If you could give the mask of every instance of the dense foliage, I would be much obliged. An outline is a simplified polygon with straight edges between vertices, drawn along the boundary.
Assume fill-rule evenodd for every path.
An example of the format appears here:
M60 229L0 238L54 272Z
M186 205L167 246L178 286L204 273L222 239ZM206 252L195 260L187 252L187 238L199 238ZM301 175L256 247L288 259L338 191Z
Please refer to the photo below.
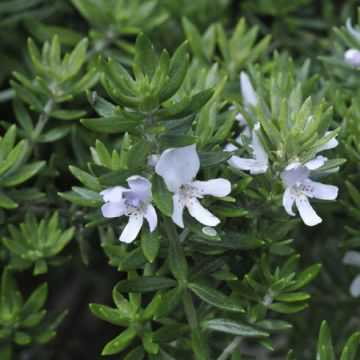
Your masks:
M358 1L212 0L5 0L0 3L0 99L1 121L0 156L0 359L97 359L103 356L114 359L135 360L227 359L354 360L360 358L360 272L360 174L360 10Z

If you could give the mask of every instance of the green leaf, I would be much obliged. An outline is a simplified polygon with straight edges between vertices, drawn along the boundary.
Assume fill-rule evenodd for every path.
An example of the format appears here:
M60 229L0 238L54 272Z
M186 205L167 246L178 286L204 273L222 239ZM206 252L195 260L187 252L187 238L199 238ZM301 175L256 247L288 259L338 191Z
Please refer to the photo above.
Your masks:
M153 200L157 208L165 215L169 217L171 217L173 212L173 204L172 195L167 188L165 183L161 176L159 176L155 174L152 180L152 188Z
M270 319L268 320L263 320L256 323L256 326L264 329L270 331L282 331L290 329L294 326L287 321L274 319Z
M170 78L168 83L161 93L160 97L160 101L163 102L172 97L177 91L180 87L184 80L188 69L189 64L189 60L188 47L187 40L181 45L179 46L173 55L170 61L169 76Z
M156 230L152 232L147 228L149 227L142 227L141 236L141 248L147 260L151 263L153 263L157 256L159 252L160 246L160 236L158 232Z
M215 241L207 240L198 236L190 237L190 239L194 241L205 245L211 247L230 249L248 250L253 249L260 247L266 243L256 236L251 234L245 234L233 232L228 232L221 235L221 240Z
M29 344L31 341L31 337L27 334L25 332L17 331L15 334L14 338L14 342L18 345L24 346L25 345Z
M97 95L96 91L90 92L92 91L87 90L86 93L89 102L93 108L100 117L107 118L116 117L118 114L116 106L115 106L106 100L101 97Z
M88 188L97 192L101 192L102 188L97 181L97 179L93 176L86 172L74 166L70 165L69 169L74 176L76 178L84 185Z
M135 120L125 119L121 117L116 117L96 118L80 119L81 124L91 130L102 133L109 134L115 134L124 132L135 128L141 124L143 120Z
M15 165L21 158L24 154L26 150L26 144L25 140L22 140L11 150L9 154L5 159L5 160L1 162L0 167L0 175L4 174L7 171Z
M13 209L17 207L18 206L16 202L15 202L1 191L0 192L0 208L11 209Z
M51 110L50 116L57 119L66 120L70 120L79 119L85 115L86 113L86 111L82 110L53 110L52 112Z
M192 346L195 356L197 360L205 360L209 359L209 350L207 340L205 337L203 332L198 328L196 328L191 330L191 334Z
M169 247L168 248L168 259L167 259L170 271L177 280L186 282L188 277L188 267L182 245L180 242L175 226L170 218L164 217L164 224L168 240Z
M295 292L291 293L283 293L276 296L275 299L278 301L287 302L291 302L304 301L310 298L310 296L308 293L298 292Z
M145 355L145 351L144 351L142 346L139 346L137 347L128 353L124 359L125 360L143 360L143 359Z
M117 290L121 292L150 292L171 287L176 286L178 282L173 279L165 277L147 276L142 277L133 279L125 280L120 281L116 286Z
M12 351L11 342L2 342L4 341L0 342L0 358L3 360L11 360L12 358Z
M143 74L148 76L151 79L155 71L156 65L156 57L155 52L153 46L147 36L140 32L136 40L135 47L135 65Z
M142 341L144 348L148 354L156 354L158 353L160 348L158 344L154 343L152 337L152 333L145 331L142 337Z
M187 135L164 134L164 135L159 136L158 140L162 147L166 148L175 147L182 147L190 145L196 143L197 138L195 136Z
M48 291L48 287L46 283L45 283L41 285L40 285L29 297L22 308L21 313L23 317L25 317L32 313L39 311L43 306L44 305L47 298Z
M237 301L233 300L219 291L207 285L198 283L191 283L187 285L198 297L217 308L228 311L239 312L246 312L243 308Z
M204 329L208 330L217 331L234 335L248 337L264 338L269 336L270 334L252 325L246 324L238 321L234 321L229 319L224 319L218 318L220 319L215 319L202 322L201 325Z
M137 248L132 251L126 254L119 262L118 270L121 271L128 271L137 269L141 267L145 264L147 259L146 259L141 248Z
M37 326L44 318L46 314L46 310L42 310L42 311L35 313L31 314L22 321L21 326L24 328L29 328Z
M47 272L48 268L46 261L44 259L40 259L36 261L35 264L34 268L33 273L34 276L43 274Z
M344 347L340 357L340 360L356 360L356 357L360 343L360 333L356 332L349 338Z
M290 314L299 312L304 310L308 305L306 304L297 305L289 304L277 303L273 303L269 305L268 308L276 312L284 314Z
M144 140L140 140L130 147L130 148L127 155L127 163L126 170L134 170L143 167L147 164L147 159L150 149L150 144L148 141Z
M154 297L144 310L142 316L141 315L142 320L146 322L151 320L154 316L155 313L160 305L162 301L162 297L159 293L158 295L155 295Z
M183 290L181 287L176 287L168 291L163 295L162 296L161 302L155 313L155 319L159 319L167 316L175 310L180 301L182 296Z
M325 320L321 325L317 347L317 354L316 359L319 360L335 360L335 355L332 343L331 335L330 330Z
M106 305L90 303L89 307L93 315L99 318L112 324L122 326L126 326L128 323L128 319L126 319L122 316L118 309L113 309Z
M321 264L314 264L298 274L296 280L295 284L286 289L288 290L286 291L293 291L303 287L309 283L314 279L316 278L319 273L321 269Z
M200 160L201 167L205 167L217 165L222 163L229 159L232 155L231 152L220 151L216 151L210 152L199 151L198 153Z
M116 354L122 351L128 347L137 334L135 329L131 327L124 331L118 336L109 342L107 343L102 352L102 355L109 355Z
M15 186L22 183L26 181L32 177L36 174L44 167L45 163L45 161L40 161L30 164L24 165L18 169L10 173L5 175L4 177L0 178L0 184L5 187L6 186Z

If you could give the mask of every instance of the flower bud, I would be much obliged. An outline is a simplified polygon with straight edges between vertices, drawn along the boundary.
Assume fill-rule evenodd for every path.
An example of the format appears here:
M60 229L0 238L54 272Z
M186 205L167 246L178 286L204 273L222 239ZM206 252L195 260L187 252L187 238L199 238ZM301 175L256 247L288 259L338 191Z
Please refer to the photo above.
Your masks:
M344 57L345 62L350 66L355 67L359 67L360 65L360 51L356 49L350 49L345 52Z

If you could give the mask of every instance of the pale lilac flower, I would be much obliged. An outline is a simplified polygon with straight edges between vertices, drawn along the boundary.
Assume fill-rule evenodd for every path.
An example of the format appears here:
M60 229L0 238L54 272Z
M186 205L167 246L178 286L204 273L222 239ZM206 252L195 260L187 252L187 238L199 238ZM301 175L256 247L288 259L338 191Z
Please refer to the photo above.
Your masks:
M359 49L355 49L353 48L348 50L347 50L344 55L344 59L346 63L350 66L355 67L360 67L360 53ZM360 31L355 30L352 26L350 18L348 18L346 22L346 27L348 32L352 37L352 38L360 44Z
M316 213L309 202L309 198L315 198L323 200L333 200L337 197L338 189L336 186L323 184L313 181L309 178L311 170L315 170L321 167L327 159L319 155L318 157L304 164L297 162L292 163L286 167L284 171L280 175L282 181L286 188L283 197L283 205L286 211L289 215L294 216L293 207L294 203L295 203L301 217L305 224L309 226L313 226L322 222L322 220Z
M265 173L268 168L268 157L256 133L260 128L260 124L256 124L252 132L251 146L254 158L242 158L235 155L231 157L228 161L229 165L237 169L250 171L251 174L258 174ZM232 151L236 149L235 145L229 144L225 147L225 151Z
M345 255L343 261L344 264L353 266L360 267L360 252L354 251L347 251ZM350 286L350 294L354 297L359 297L360 295L360 274L355 277Z
M348 18L346 22L346 27L348 32L353 38L356 41L360 44L360 31L355 30L352 26L350 17Z
M155 170L158 175L162 176L169 191L173 193L173 200L174 208L172 216L174 223L183 228L184 227L183 218L183 211L186 206L191 216L201 223L208 226L217 226L221 221L201 205L198 198L202 198L206 195L211 195L217 197L223 197L227 195L231 192L231 185L229 181L221 178L204 181L196 181L195 179L200 167L200 162L199 157L196 151L196 144L183 147L167 149L162 154L156 166Z
M344 60L346 64L352 67L360 67L360 51L356 49L350 49L346 51L344 55Z
M103 197L105 203L101 208L103 216L107 218L113 218L120 217L124 215L129 217L129 220L122 233L119 240L126 243L129 243L135 240L143 224L144 217L147 221L151 232L154 231L157 226L157 215L155 210L151 203L152 198L151 187L151 183L143 177L139 176L132 176L127 179L129 189L120 186L116 186L105 190L100 193Z
M337 146L339 143L335 136L329 140L324 144L318 147L316 150L317 153L337 147ZM307 122L305 126L304 131L308 130L307 129L310 125L313 119L313 117L312 115L308 117ZM326 137L332 133L332 131L326 131L323 138Z
M242 97L243 97L244 107L246 109L250 106L256 106L257 100L256 93L254 90L249 77L245 72L241 72L240 75L240 86ZM238 113L235 118L239 123L242 126L244 126L244 131L243 129L242 135L250 137L251 136L251 132L249 127L244 117L241 113ZM242 140L240 139L239 143L242 144Z
M148 166L155 167L160 158L160 155L156 154L152 154L148 156L148 163L147 161Z

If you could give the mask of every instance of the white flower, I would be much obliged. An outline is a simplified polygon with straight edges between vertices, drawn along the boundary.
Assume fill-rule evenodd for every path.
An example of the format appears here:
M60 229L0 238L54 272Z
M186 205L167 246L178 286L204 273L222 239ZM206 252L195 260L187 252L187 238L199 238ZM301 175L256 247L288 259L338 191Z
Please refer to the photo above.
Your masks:
M100 193L103 197L105 203L101 208L103 216L107 218L111 218L120 217L124 215L128 216L129 220L120 237L120 241L127 243L134 241L142 227L144 218L148 221L151 233L157 226L157 215L155 210L151 203L152 198L151 187L151 183L146 179L140 176L132 176L127 179L129 185L129 189L120 186L116 186L105 190Z
M346 27L348 32L353 38L355 40L359 43L360 43L360 31L355 30L352 26L350 17L348 18L346 22Z
M156 154L152 154L148 156L148 160L147 165L153 167L155 167L158 161L159 161L160 155Z
M309 179L310 173L311 170L315 170L321 167L327 159L319 155L318 157L302 165L301 163L297 162L290 164L280 175L281 178L286 188L283 197L283 205L287 213L292 216L295 216L293 209L294 201L304 223L309 226L313 226L322 222L322 220L315 212L310 203L308 198L315 198L323 200L333 200L337 197L338 189L336 186L322 184Z
M163 152L155 168L156 173L163 177L167 187L173 194L173 201L174 207L172 219L178 226L184 227L183 218L183 211L186 206L191 216L201 223L208 226L215 226L219 224L220 220L202 206L197 198L202 198L206 195L211 195L217 197L223 197L227 195L231 192L231 185L229 181L221 178L204 181L198 181L194 180L200 168L200 161L196 149L196 144L183 147L167 149Z
M256 106L257 100L257 96L255 91L254 90L249 77L245 72L241 72L240 75L240 82L241 92L244 100L244 104L247 108L249 105Z
M344 55L344 59L345 63L352 67L360 67L360 51L356 49L350 49L346 51Z
M247 109L249 105L254 106L256 106L257 100L256 93L253 88L250 80L248 75L244 72L240 72L240 87L245 109ZM241 113L238 113L235 118L239 123L241 126L245 126L244 131L243 129L242 135L244 135L250 137L251 134L250 129L244 117ZM240 138L240 144L242 143Z
M258 174L265 173L268 168L268 157L260 141L257 136L256 131L260 129L260 124L256 124L252 132L252 137L251 146L253 151L254 157L253 159L243 158L234 155L228 160L229 165L235 168L242 170L249 170L251 174ZM236 149L234 145L228 144L225 148L226 151L232 151Z
M343 261L344 264L353 266L360 267L360 252L354 251L348 251L345 255ZM360 274L355 277L350 286L350 292L353 297L359 297L360 295Z
M324 144L318 147L316 150L317 153L322 151L331 149L336 147L339 143L335 136L329 140ZM313 117L312 115L308 117L307 122L305 126L304 131L306 131L310 125L313 119ZM326 131L324 134L323 138L325 138L326 137L332 133L332 131Z

